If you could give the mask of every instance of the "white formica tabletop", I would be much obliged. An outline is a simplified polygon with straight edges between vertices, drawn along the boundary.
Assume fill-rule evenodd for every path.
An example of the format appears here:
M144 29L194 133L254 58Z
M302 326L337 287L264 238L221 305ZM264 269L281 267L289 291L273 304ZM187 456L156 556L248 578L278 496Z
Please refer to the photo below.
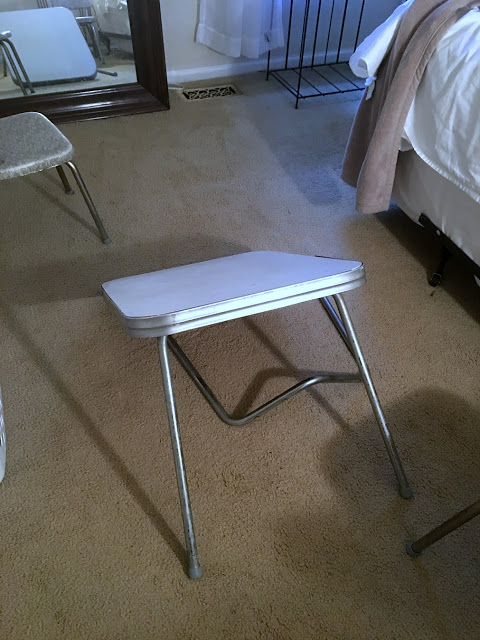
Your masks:
M119 279L103 284L105 298L130 335L138 337L157 337L291 305L358 287L365 281L363 264L359 262L276 252L261 251L241 254Z

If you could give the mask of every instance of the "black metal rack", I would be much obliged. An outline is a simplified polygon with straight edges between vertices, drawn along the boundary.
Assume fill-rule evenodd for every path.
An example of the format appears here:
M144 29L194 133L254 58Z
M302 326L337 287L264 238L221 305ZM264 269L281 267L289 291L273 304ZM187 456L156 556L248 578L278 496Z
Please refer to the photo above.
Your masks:
M364 86L359 79L354 76L347 63L352 52L356 49L360 35L366 0L351 2L347 0L330 0L330 2L319 0L317 10L311 8L312 0L302 0L305 4L298 56L298 65L292 52L292 39L295 34L294 6L297 0L290 0L290 5L284 66L278 69L271 69L271 51L268 55L266 80L271 76L282 84L295 98L295 108L298 108L299 99L345 93L362 90ZM306 51L307 46L311 47L310 51ZM293 55L296 63L292 64Z

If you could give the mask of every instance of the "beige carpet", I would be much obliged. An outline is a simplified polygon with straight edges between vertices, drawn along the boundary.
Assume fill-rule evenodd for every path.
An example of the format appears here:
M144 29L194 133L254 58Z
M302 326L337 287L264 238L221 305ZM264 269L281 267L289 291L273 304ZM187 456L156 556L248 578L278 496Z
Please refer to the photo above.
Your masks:
M353 212L354 192L339 180L342 152L356 104L354 97L303 103L297 112L284 88L257 75L237 81L243 95L194 103L183 102L175 93L170 112L62 126L76 147L76 157L114 241L108 248L99 243L79 195L64 196L54 172L1 183L1 378L8 433L7 475L1 487L0 599L2 640L106 640L287 639L397 640L476 639L480 638L479 523L474 521L413 560L404 553L404 544L480 496L479 290L459 264L452 264L445 287L431 290L425 272L436 264L436 249L400 211L367 217ZM364 260L369 283L346 296L416 498L408 502L398 498L393 473L361 385L319 387L292 400L252 425L236 430L221 424L176 365L175 376L203 579L194 584L185 577L183 536L154 341L129 339L109 313L98 291L102 282L115 277L256 249L270 249ZM292 383L288 370L351 368L350 358L316 302L187 334L181 341L227 406L247 408Z

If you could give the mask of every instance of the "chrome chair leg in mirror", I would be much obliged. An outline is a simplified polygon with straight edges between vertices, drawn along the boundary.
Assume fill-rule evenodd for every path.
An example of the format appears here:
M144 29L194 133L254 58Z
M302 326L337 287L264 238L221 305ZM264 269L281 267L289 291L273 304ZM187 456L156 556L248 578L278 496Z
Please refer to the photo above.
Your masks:
M0 47L3 59L3 65L4 77L6 77L8 67L9 67L13 78L21 88L22 92L25 96L28 95L27 89L33 94L35 92L29 77L16 48L11 40L12 34L10 31L5 31L0 33Z

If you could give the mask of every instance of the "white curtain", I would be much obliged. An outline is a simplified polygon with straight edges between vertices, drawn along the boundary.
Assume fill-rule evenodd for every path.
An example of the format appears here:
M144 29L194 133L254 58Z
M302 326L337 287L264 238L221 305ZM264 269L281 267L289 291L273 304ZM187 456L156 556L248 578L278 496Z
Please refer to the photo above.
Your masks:
M128 35L130 34L130 28L127 4L127 0L91 0L94 7L99 26L104 31Z
M121 8L127 8L127 0L93 0L93 4L97 6L97 7L105 12L112 8L114 9Z
M282 0L200 0L199 22L196 37L196 41L226 55L234 57L245 56L251 58L258 58L260 54L283 45L284 41L282 15Z

